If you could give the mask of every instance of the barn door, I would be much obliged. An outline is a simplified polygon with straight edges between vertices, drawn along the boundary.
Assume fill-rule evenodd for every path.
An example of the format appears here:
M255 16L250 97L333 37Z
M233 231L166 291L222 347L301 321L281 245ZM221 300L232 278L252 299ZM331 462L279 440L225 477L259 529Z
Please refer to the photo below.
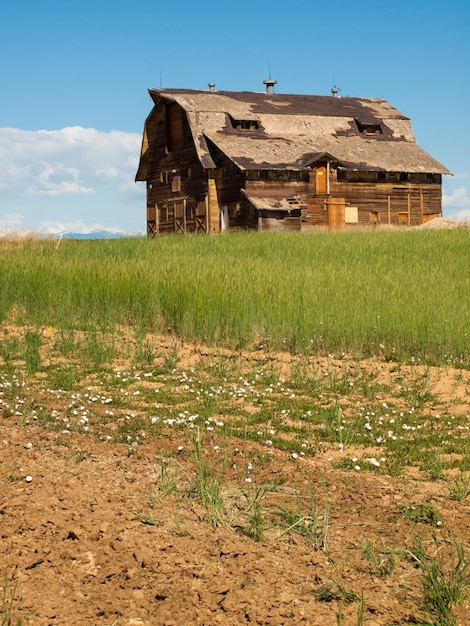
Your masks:
M158 224L157 220L158 214L156 205L147 205L147 235L154 236L158 231Z
M203 200L198 202L196 209L195 226L196 232L207 232L207 211L206 202L207 201Z
M175 201L174 206L174 232L186 232L185 206L183 201Z
M328 214L328 228L331 230L336 230L341 229L345 227L345 198L328 198L327 204Z
M327 174L328 174L326 165L319 165L316 169L316 195L325 195L328 193Z

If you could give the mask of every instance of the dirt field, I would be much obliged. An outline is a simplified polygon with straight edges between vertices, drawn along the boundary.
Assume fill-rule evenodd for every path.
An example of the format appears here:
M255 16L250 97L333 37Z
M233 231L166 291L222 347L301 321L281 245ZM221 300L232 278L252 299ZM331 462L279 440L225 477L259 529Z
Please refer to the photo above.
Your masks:
M435 623L424 611L423 571L414 557L420 539L427 553L437 558L451 552L454 542L470 543L470 496L457 501L448 496L452 469L435 481L419 467L411 467L401 476L337 467L345 451L331 445L305 456L273 448L266 457L266 445L213 432L206 433L202 450L207 467L224 467L222 495L227 523L210 519L209 505L194 495L194 481L198 474L196 448L176 430L163 428L161 439L142 441L133 447L82 433L53 431L34 421L26 424L0 404L0 579L6 587L6 602L12 597L11 624L19 617L28 626L101 624L126 626L149 625L333 625L338 624L375 626ZM453 403L454 414L469 415L470 378L466 370L434 370L432 391L437 405ZM468 600L453 608L456 624L470 624L470 604ZM380 365L383 379L393 376L393 363ZM347 450L351 455L381 455L377 450ZM304 512L295 518L296 507Z

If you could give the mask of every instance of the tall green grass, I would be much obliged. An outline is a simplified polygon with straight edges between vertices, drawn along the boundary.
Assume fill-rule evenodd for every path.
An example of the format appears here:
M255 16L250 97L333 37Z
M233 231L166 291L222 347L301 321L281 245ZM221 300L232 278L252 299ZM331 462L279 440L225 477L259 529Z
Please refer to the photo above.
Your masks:
M303 234L293 233L242 233L211 237L204 236L164 237L153 239L138 238L102 241L65 241L33 240L0 242L0 319L21 324L95 330L112 330L120 326L132 326L141 331L169 332L184 339L240 347L256 344L295 351L354 352L362 356L378 352L389 358L413 358L429 362L469 363L470 293L470 229L458 229L445 231L423 230Z

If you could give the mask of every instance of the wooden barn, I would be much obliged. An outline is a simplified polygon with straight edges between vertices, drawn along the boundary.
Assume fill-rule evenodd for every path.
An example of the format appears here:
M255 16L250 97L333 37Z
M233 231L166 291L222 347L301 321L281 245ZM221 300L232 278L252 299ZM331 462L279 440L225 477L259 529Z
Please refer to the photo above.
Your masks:
M265 93L216 91L211 83L208 90L149 89L154 106L145 124L140 161L136 179L147 183L147 234L198 232L213 233L229 230L286 230L351 229L378 225L401 226L417 225L441 215L442 175L451 173L417 144L409 118L383 99L338 97L334 89L331 96L281 95L274 92L275 80L267 79Z

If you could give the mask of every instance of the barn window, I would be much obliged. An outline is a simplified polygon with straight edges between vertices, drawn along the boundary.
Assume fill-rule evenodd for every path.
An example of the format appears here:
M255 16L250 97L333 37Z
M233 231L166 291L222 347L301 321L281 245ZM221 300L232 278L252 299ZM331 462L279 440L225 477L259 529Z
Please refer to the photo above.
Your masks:
M162 205L159 210L160 212L160 221L162 222L166 222L168 219L168 209L167 205Z
M228 204L229 213L229 217L236 218L239 214L240 204L237 202L232 202Z
M188 201L186 205L186 219L189 220L194 220L196 212L196 206L195 201Z
M382 134L381 124L376 122L375 120L362 121L356 118L356 124L360 133L365 135L374 136Z
M363 128L362 132L365 134L370 135L374 135L381 134L382 132L381 125L379 124L367 124L363 126Z
M244 131L253 131L258 130L259 126L259 122L257 120L237 119L231 117L233 116L229 116L232 127L237 130Z
M380 172L377 172L377 181L381 181L380 182L386 181L387 175L386 177L386 172L382 171L378 171Z

